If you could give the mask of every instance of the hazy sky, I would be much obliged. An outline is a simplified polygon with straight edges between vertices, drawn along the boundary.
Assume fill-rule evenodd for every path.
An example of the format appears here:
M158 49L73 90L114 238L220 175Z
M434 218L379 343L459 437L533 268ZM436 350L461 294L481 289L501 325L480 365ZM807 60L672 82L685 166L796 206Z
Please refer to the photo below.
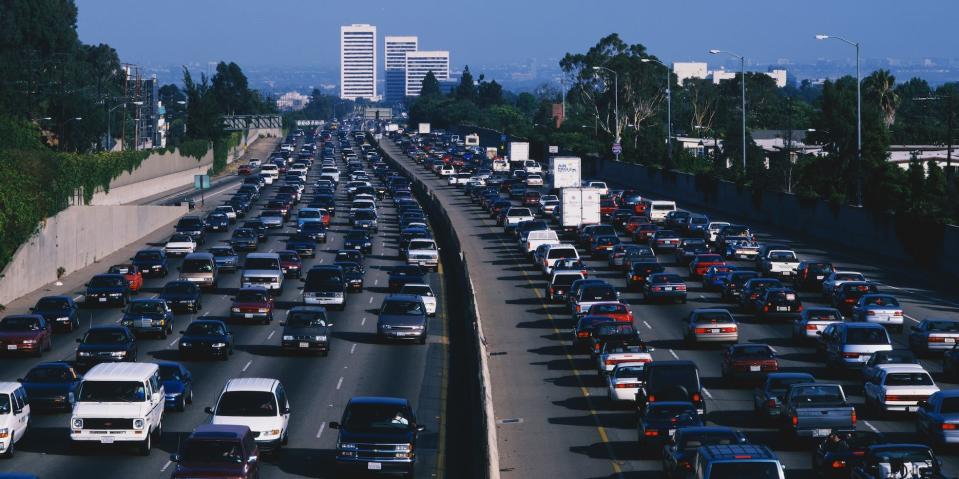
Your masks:
M954 34L959 0L811 0L786 2L774 0L684 0L664 1L628 0L471 0L336 0L78 0L80 37L85 43L108 43L118 50L122 60L144 64L177 64L222 60L235 61L242 66L291 65L338 67L338 26L353 23L369 23L378 26L378 49L384 35L419 35L421 49L450 50L453 65L458 68L465 64L495 64L561 57L566 52L583 52L605 34L616 32L629 43L644 43L650 52L668 61L709 60L706 50L713 48L733 50L761 63L771 63L782 57L802 62L822 58L853 58L852 49L835 41L817 42L812 37L819 32L839 34L862 42L864 57L912 59L959 56Z

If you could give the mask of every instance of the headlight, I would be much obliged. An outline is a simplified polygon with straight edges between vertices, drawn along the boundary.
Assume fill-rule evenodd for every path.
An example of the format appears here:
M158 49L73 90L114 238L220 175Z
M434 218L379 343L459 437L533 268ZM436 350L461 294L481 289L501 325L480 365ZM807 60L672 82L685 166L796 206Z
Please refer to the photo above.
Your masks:
M22 343L27 344L36 344L37 342L37 340L33 339L24 339L23 338Z
M129 326L133 324L133 321L128 319L125 319L121 321L121 325L125 326Z
M186 342L181 342L180 345L182 347L188 347L193 346L190 343Z
M421 325L415 325L411 327L411 329L418 330L422 330L423 328L423 326Z
M3 439L9 437L9 429L7 428L0 428L0 439Z
M400 444L396 446L396 451L399 452L411 452L413 447L412 448L412 444L408 443L406 444Z
M212 347L217 348L221 348L226 346L226 343L222 342L212 343Z
M82 429L83 427L83 419L81 418L73 418L71 422L73 428L76 429Z
M165 396L167 398L176 398L180 396L182 394L180 393L166 393Z
M354 443L338 443L337 447L338 449L347 450L356 450L358 446Z
M71 319L68 317L60 317L55 319L57 320L55 321L64 322L68 321Z
M87 357L92 356L92 353L90 352L80 351L79 353L78 351L78 356L83 357Z
M126 356L126 352L124 351L116 351L110 353L111 357L117 358L121 358Z
M320 336L315 336L315 340L318 341L327 341L327 336L323 335L318 335Z
M113 297L117 297L121 296L121 293L109 293L109 296Z
M295 338L291 335L284 335L282 338L282 340L287 341L291 341Z
M261 313L265 313L268 312L268 309L266 308L261 308L257 310Z
M137 418L139 419L134 419L133 424L133 428L136 429L143 429L144 425L145 424L144 419L141 419Z

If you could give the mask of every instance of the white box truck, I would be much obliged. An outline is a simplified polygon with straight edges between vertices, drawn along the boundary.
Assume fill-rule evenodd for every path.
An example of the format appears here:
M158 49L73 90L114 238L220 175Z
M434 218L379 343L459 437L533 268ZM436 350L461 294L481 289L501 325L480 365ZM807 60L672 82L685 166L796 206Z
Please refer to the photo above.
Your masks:
M426 135L431 133L431 127L430 123L419 123L418 126L418 133Z
M564 231L569 231L574 230L583 225L596 224L601 223L600 209L601 191L597 189L589 188L570 187L561 189L561 226Z
M508 145L508 157L511 162L524 161L529 159L529 142L510 142Z
M581 159L578 157L551 157L549 161L549 171L553 189L559 189L573 187L579 187L581 184Z

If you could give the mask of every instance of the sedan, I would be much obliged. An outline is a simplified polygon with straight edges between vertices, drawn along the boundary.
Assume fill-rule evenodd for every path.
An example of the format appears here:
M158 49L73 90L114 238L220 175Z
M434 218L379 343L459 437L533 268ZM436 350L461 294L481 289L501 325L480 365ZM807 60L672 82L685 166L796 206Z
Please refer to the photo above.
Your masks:
M28 371L24 378L18 380L23 386L30 401L32 411L44 410L71 411L75 400L74 394L82 379L78 372L69 364L65 362L48 362L38 364Z
M734 269L724 264L711 266L702 274L702 284L705 291L717 291L721 290L725 282L728 273Z
M289 310L285 320L282 324L283 328L281 340L281 346L284 351L316 352L323 356L327 356L329 352L330 338L332 331L333 323L327 316L326 308L319 306L296 306Z
M648 404L645 413L640 418L638 424L638 440L641 447L660 447L681 428L703 426L703 422L694 405L690 402L670 401L657 401Z
M687 316L684 337L685 341L692 343L738 343L738 326L730 311L723 309L695 309Z
M295 251L297 253L302 257L316 257L317 243L310 236L302 234L292 234L286 242L286 249Z
M608 396L610 401L629 402L634 401L639 388L642 384L642 377L646 362L623 362L615 365L612 371L607 377L607 382Z
M181 336L177 350L182 358L204 356L217 358L226 361L233 352L234 342L234 336L223 321L217 320L194 320L184 331L180 331Z
M137 299L130 302L125 310L119 324L128 328L135 334L146 334L150 333L158 335L161 339L165 339L173 330L174 315L166 300L158 298L148 298L144 299Z
M54 330L72 331L80 327L78 307L71 296L68 295L64 296L47 296L40 298L34 307L30 308L31 313L42 315L53 326Z
M279 256L281 269L285 277L291 277L299 279L302 274L303 263L298 252L291 250L281 250L276 252Z
M819 477L834 478L844 478L849 477L852 470L861 464L867 450L872 446L888 443L882 434L878 432L858 430L854 431L845 430L835 432L836 440L832 440L832 435L824 439L813 452L812 467Z
M891 328L898 333L902 332L904 326L903 321L903 309L896 298L887 294L865 294L859 298L852 310L852 320L857 321L875 323Z
M678 428L663 449L663 470L667 478L672 479L685 478L692 470L693 460L699 447L715 445L730 445L745 444L749 441L743 433L730 427L712 426Z
M16 354L21 353L39 356L45 351L52 350L52 326L43 316L36 314L9 315L0 320L0 348L3 352Z
M235 297L231 298L232 302L230 310L230 318L235 319L254 319L258 320L263 324L268 324L273 321L274 300L273 296L264 287L248 287L239 289Z
M649 276L643 286L643 300L648 303L653 301L662 300L680 301L681 303L685 304L687 300L687 287L685 283L679 275L670 273L657 273Z
M214 246L209 249L209 252L213 255L217 268L221 272L228 272L226 271L236 272L239 265L239 257L234 249L229 246Z
M819 332L823 331L829 324L842 322L842 317L840 312L834 308L820 307L810 307L803 310L798 320L793 323L792 332L792 338L799 340L811 340L818 341L819 337Z
M791 384L814 383L815 379L812 374L799 372L774 372L767 375L763 384L756 388L753 395L754 411L762 417L777 418L781 415L782 401Z
M916 420L916 431L933 445L949 445L959 443L959 389L950 389L932 394L927 400L920 402Z
M158 298L165 300L172 310L177 311L187 311L195 313L202 309L202 298L200 286L193 282L182 280L178 280L169 282L165 285L158 296Z
M128 282L128 289L134 294L138 293L143 286L144 281L141 272L137 266L132 264L120 264L118 265L114 265L109 268L108 273L115 274L122 274Z
M732 345L724 351L721 368L723 377L727 379L746 379L764 375L779 370L779 363L774 352L771 347L765 344L738 344Z
M584 315L591 316L602 316L607 317L613 321L632 324L634 318L632 313L626 304L619 302L603 302L592 304Z
M258 248L259 240L256 231L250 228L236 228L233 233L229 241L230 246L237 251L254 251Z
M193 377L189 370L181 364L170 361L158 361L160 380L164 386L165 399L165 409L171 409L180 412L184 411L187 404L192 404L193 400Z
M183 256L195 252L197 245L196 241L191 235L180 233L174 233L164 245L164 250L168 256Z
M943 352L953 349L959 339L959 321L947 319L924 319L919 324L911 326L911 331L909 335L909 346L912 351L917 354L928 354L934 352Z
M109 362L136 362L138 349L134 334L126 327L118 325L105 325L103 326L94 326L87 330L83 337L76 340L79 344L77 348L75 364L81 368L88 368L100 363Z

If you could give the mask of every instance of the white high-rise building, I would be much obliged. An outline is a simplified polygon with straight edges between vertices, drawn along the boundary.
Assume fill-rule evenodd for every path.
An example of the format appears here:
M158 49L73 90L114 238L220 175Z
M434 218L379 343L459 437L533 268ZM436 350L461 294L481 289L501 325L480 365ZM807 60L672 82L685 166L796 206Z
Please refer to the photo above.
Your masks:
M405 82L406 60L405 54L408 52L414 52L418 50L418 36L384 36L385 54L385 99L392 102L402 100L405 96Z
M449 80L449 51L417 51L405 53L406 62L405 91L406 96L418 96L421 92L423 80L431 70L438 81Z
M373 101L379 101L380 97L377 93L376 27L368 24L341 25L340 70L340 98L350 100L364 98Z
M703 62L675 62L672 64L674 74L676 75L678 84L682 85L685 80L690 78L699 79L705 79L708 75L707 63Z

